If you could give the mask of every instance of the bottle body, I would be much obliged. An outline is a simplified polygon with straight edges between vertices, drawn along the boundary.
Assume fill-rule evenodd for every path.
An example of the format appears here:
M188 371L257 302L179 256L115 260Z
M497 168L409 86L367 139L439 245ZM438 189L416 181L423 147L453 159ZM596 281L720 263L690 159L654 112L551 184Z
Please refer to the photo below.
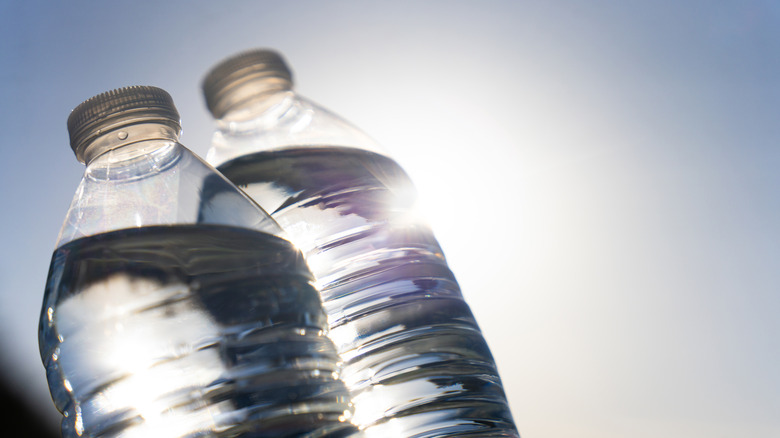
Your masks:
M518 436L495 364L488 347L431 230L414 214L415 192L412 183L397 163L383 154L351 147L307 145L285 147L251 153L219 165L218 169L268 211L303 252L314 275L328 315L330 333L344 362L342 374L355 406L354 421L368 436L442 437L467 436ZM244 133L235 144L252 143ZM223 132L221 140L230 143Z
M286 241L269 234L241 228L216 225L177 225L130 228L81 238L63 245L54 253L41 321L41 349L55 405L64 413L63 436L181 437L194 436L304 436L315 431L322 437L347 427L343 417L350 408L341 382L336 378L338 358L323 330L325 323L321 303L300 253Z

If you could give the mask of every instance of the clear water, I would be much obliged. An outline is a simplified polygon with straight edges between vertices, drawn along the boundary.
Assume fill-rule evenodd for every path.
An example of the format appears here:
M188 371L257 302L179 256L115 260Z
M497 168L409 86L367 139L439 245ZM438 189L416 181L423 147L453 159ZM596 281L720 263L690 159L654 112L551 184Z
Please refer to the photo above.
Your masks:
M260 232L224 226L184 225L126 229L74 240L54 251L39 330L41 352L54 402L63 415L63 436L171 438L180 437L343 437L354 432L348 393L338 374L339 357L327 333L322 304L300 252L280 238Z
M374 153L351 148L309 147L257 153L234 159L218 167L220 171L253 198L276 219L303 252L316 279L328 316L330 333L345 364L341 374L350 391L355 408L353 421L370 437L518 436L493 358L439 246L430 229L414 216L414 189L404 171L392 160Z

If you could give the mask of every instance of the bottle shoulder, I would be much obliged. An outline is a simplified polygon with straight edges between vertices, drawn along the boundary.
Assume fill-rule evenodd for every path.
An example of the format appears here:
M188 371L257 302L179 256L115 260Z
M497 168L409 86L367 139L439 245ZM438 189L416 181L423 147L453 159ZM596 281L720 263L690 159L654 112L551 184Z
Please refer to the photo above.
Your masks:
M253 229L284 236L277 223L264 211L208 164L177 142L161 148L157 144L154 152L140 153L136 156L128 156L128 150L110 151L90 163L77 189L66 216L57 241L57 247L79 238L121 229L165 225L200 224L218 224ZM112 156L123 153L124 157Z
M298 95L289 93L282 99L277 100L275 105L265 107L265 110L248 119L227 118L219 120L212 139L212 145L207 156L207 161L215 166L240 156L261 151L285 149L293 147L350 147L387 155L383 147L366 133L342 117L310 100Z

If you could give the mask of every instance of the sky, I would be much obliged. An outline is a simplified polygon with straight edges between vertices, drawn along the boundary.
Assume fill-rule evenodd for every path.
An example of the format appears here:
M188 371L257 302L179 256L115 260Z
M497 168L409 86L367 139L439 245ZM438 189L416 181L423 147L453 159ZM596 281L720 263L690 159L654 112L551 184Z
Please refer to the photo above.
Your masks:
M5 411L6 419L31 413L26 426L58 429L59 416L50 400L37 346L37 325L49 262L61 224L83 171L69 147L65 121L71 109L94 94L129 85L155 85L171 93L183 120L182 144L205 156L213 126L200 93L200 82L210 66L235 53L260 46L281 51L294 71L297 91L355 123L385 146L416 182L424 209L496 358L518 428L524 438L780 437L780 128L780 3L768 0L730 1L386 1L191 1L41 2L0 2L0 129L2 136L0 237L0 369L8 398L19 397L18 411Z

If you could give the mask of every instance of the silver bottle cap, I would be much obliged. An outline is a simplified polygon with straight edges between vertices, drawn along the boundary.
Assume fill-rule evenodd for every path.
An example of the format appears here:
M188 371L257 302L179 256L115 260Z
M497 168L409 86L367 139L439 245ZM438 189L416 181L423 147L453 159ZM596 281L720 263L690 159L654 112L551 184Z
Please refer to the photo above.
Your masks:
M292 89L293 84L292 73L280 54L274 51L265 49L258 49L240 53L224 60L211 69L204 79L202 85L207 107L214 117L219 119L231 108L266 93Z
M108 132L142 123L161 123L175 128L177 133L181 131L180 117L171 97L166 91L156 87L148 86L130 86L109 91L95 96L83 102L72 110L67 122L71 146L79 161L85 162L85 152L90 143Z

